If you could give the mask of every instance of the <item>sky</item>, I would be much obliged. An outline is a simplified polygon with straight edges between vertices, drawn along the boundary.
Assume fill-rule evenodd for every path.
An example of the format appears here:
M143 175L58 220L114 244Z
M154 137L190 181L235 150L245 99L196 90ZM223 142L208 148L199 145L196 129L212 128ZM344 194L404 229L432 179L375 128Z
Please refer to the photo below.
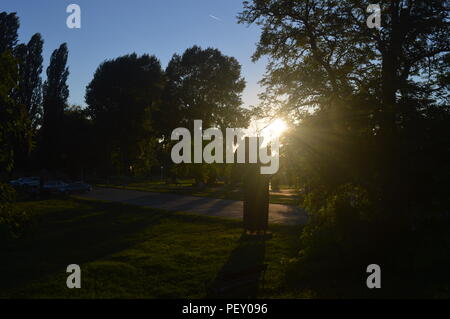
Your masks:
M69 103L85 106L84 96L86 87L93 77L94 72L101 62L134 52L138 54L153 54L159 58L164 69L174 53L181 53L186 49L194 45L218 48L223 54L234 57L242 64L242 75L246 81L247 85L242 97L245 106L255 105L259 102L257 96L261 89L258 83L264 73L266 61L262 60L254 63L250 60L259 39L260 31L258 27L238 24L236 16L243 9L242 0L86 0L0 0L0 11L16 12L20 19L19 42L26 43L34 33L40 32L44 39L44 69L42 76L45 81L46 76L45 72L52 52L64 42L68 43L69 53L68 63L70 74L68 82L70 91ZM81 9L81 29L69 29L66 24L67 16L66 9L69 4L78 4Z

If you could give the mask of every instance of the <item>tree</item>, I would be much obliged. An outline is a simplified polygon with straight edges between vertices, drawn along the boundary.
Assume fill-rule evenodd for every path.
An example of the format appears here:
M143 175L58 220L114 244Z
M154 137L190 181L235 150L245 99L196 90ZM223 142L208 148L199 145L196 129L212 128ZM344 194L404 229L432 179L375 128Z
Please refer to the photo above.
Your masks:
M14 90L12 96L17 103L25 106L28 114L24 127L25 127L24 133L16 143L15 158L16 167L25 169L29 168L29 161L37 128L41 120L42 114L42 81L40 75L42 71L42 55L43 41L41 35L36 33L27 44L20 44L14 48L14 54L18 63L18 85Z
M202 119L205 127L216 126L223 129L227 127L246 127L248 120L247 112L241 106L241 94L245 87L245 82L241 75L241 66L235 58L223 55L218 49L209 48L204 50L196 45L185 51L182 56L175 54L172 58L167 67L166 71L168 82L165 94L165 103L160 115L162 119L170 119L172 123L163 122L166 128L171 130L179 125L189 128L193 119Z
M70 174L75 180L83 179L85 173L89 173L91 168L94 166L93 159L98 147L95 143L92 121L88 117L86 109L83 109L79 106L74 105L66 108L64 112L64 125L62 131L62 137L64 141L62 148L62 155L65 165L66 173Z
M19 20L15 13L10 13L2 12L0 15L0 52L8 51L14 55L18 73L17 83L12 90L10 95L17 105L25 106L29 115L22 118L21 133L16 135L14 143L14 163L16 168L26 168L33 142L33 135L36 128L41 106L41 83L40 74L42 71L42 51L43 41L40 34L35 34L31 39L28 44L21 44L17 45L17 33L19 26Z
M15 48L15 55L19 63L19 83L14 95L16 100L27 107L28 113L31 120L34 131L39 123L42 114L41 105L42 99L42 81L41 77L43 57L42 59L43 40L40 34L38 33L33 35L28 44L21 44Z
M9 51L7 51L0 54L0 116L1 120L0 125L0 169L1 173L9 172L13 168L14 162L14 154L15 142L22 133L23 129L23 124L26 117L26 113L22 105L17 104L11 97L11 93L16 83L16 78L17 72L15 60Z
M61 168L61 139L64 111L69 93L68 85L66 83L69 73L67 65L68 53L67 43L63 43L60 47L53 52L51 57L49 66L47 69L47 79L44 84L43 89L43 111L42 142L42 157L44 166L51 169Z
M235 58L223 55L218 49L209 48L203 49L197 46L190 47L181 55L175 54L170 61L166 69L168 81L164 94L163 105L157 117L161 118L159 130L163 133L162 137L166 150L170 144L170 132L177 127L192 128L193 120L203 120L203 128L217 127L223 130L228 127L247 127L249 120L249 112L242 107L241 94L245 87L245 82L241 75L241 66ZM215 183L216 169L211 165L192 164L186 167L196 179L197 184L208 179L210 183ZM173 164L167 158L163 165L168 168Z
M154 56L146 55L138 56L134 53L104 62L97 68L93 79L87 87L86 94L86 102L88 106L88 113L93 122L96 142L101 148L98 152L98 168L114 169L122 174L133 172L148 172L155 161L154 150L158 134L153 130L157 120L153 115L159 106L165 82L165 78L159 60Z
M11 172L15 164L15 159L17 143L24 134L28 117L24 105L17 103L13 97L13 92L16 87L18 79L17 61L12 54L17 41L17 32L19 25L18 19L14 13L10 14L3 12L0 15L0 245L3 241L19 236L30 220L27 214L17 209L14 204L15 198L15 192L13 188L3 182L7 174Z
M270 61L262 83L266 88L261 108L269 114L293 118L295 127L285 143L287 157L295 163L304 191L305 205L314 216L303 232L304 256L328 253L329 265L345 264L345 256L352 256L354 265L358 266L357 258L378 258L387 262L404 258L405 264L409 264L405 242L416 254L421 239L418 233L425 234L425 219L437 229L443 212L448 212L449 202L440 189L450 187L449 162L450 158L448 134L443 133L443 127L450 125L449 98L450 45L449 38L448 1L413 1L409 0L381 1L381 29L371 28L366 25L368 1L356 0L340 1L328 0L322 1L254 0L244 2L244 10L239 16L240 23L259 24L262 28L262 34L253 59L268 56ZM442 239L443 233L436 231L432 236ZM448 260L439 259L437 251L435 258L448 265Z
M2 11L0 14L0 120L0 172L3 174L11 171L14 166L14 162L16 143L19 138L24 132L24 124L26 121L26 114L23 105L16 102L13 98L13 91L17 84L17 62L12 54L17 41L17 31L19 27L19 21L15 13L8 14Z
M0 53L0 154L0 245L6 240L17 237L22 234L23 230L30 222L29 215L15 207L15 191L11 186L3 183L7 173L10 173L14 166L14 157L15 143L19 136L23 134L24 126L23 124L26 119L26 111L23 105L17 104L11 96L14 87L17 81L17 68L16 61L9 50Z
M19 19L16 15L16 13L12 13L0 12L0 52L8 51L13 51L13 50L17 43L18 36L17 32L19 28Z
M270 111L278 105L277 111L311 124L302 126L308 129L311 143L309 155L312 165L328 167L329 174L321 175L328 181L340 171L344 172L337 183L348 181L379 186L385 206L397 206L399 196L404 197L411 186L406 187L398 175L407 176L411 173L405 170L404 162L411 153L419 153L420 146L407 145L416 149L398 147L414 127L409 124L416 118L429 119L425 113L431 108L443 108L448 98L449 42L448 3L440 1L383 1L381 5L382 29L369 29L366 25L368 1L355 0L343 1L288 1L256 0L244 2L245 9L240 15L240 23L259 23L263 30L254 58L255 60L266 54L270 59L267 73L262 82L266 87L263 104ZM331 152L318 161L318 150ZM354 158L364 159L366 165L355 163ZM357 171L348 163L353 163L362 169ZM366 153L377 159L375 164ZM349 168L343 171L343 165Z

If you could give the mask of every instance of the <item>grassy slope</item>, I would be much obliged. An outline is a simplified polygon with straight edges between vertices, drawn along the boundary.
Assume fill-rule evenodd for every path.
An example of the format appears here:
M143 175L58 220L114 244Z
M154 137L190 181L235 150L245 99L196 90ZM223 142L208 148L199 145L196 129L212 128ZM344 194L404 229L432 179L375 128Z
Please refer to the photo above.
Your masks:
M275 297L294 296L285 286L283 260L295 255L300 228L272 225L273 238L265 242L240 240L242 228L239 222L230 220L179 213L174 213L122 204L75 199L62 199L20 203L21 207L35 214L39 221L34 233L11 244L0 252L0 269L0 297L63 298L201 298L206 296L205 282L212 282L222 269L236 269L246 264L250 265L264 261L269 265L265 282L265 289L256 292L257 297ZM82 271L82 289L66 289L66 266L73 263L80 264Z

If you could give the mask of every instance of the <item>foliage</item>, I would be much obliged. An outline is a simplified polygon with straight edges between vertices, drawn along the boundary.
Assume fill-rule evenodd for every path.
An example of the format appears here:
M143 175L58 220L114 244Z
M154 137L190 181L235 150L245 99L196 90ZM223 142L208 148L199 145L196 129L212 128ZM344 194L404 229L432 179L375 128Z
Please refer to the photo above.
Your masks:
M6 51L0 54L0 118L2 119L0 123L0 173L10 172L14 164L14 153L15 143L23 133L25 124L27 119L25 110L23 105L17 104L11 97L11 93L16 83L16 76L17 72L15 60L10 52Z
M366 10L371 1L354 0L342 1L295 1L256 0L244 2L245 9L239 16L241 23L258 23L262 28L262 34L253 59L258 59L264 55L269 56L270 60L267 73L262 82L268 89L264 96L267 107L271 102L283 106L284 111L321 107L330 108L332 104L349 96L361 94L368 95L386 104L395 103L397 93L403 97L440 98L448 94L448 89L439 79L448 75L448 54L449 50L448 35L448 4L444 1L381 1L382 30L368 28L366 24L367 15Z
M0 12L0 53L9 50L11 52L17 43L18 35L17 31L18 31L20 23L18 18L15 13Z
M69 75L69 71L67 66L68 52L67 44L63 43L59 48L53 51L47 71L47 79L44 83L43 90L43 118L41 148L41 157L42 163L46 168L53 169L61 168L61 153L63 140L62 142L61 138L63 126L64 111L69 93L68 86L66 82Z
M63 121L62 138L64 142L61 148L61 156L65 164L65 171L77 180L83 179L85 173L90 173L88 169L94 166L93 157L89 154L95 154L96 148L92 137L93 133L93 126L87 115L87 111L78 106L69 106L65 108Z
M149 170L155 160L154 150L157 143L157 134L154 129L155 124L158 120L154 115L160 104L161 96L165 82L165 78L159 61L155 56L131 54L107 61L101 64L95 73L94 78L88 86L86 93L86 99L88 114L93 121L95 142L99 146L97 163L98 167L103 166L117 171L123 174Z
M210 48L204 49L198 46L189 47L182 55L175 54L170 61L166 69L167 80L162 107L157 115L161 120L158 127L163 139L164 143L170 145L170 135L173 129L180 127L193 128L193 120L202 120L203 128L218 127L224 132L227 127L247 127L249 122L249 111L242 107L241 94L245 87L245 82L241 75L241 67L238 61L233 57L226 56L217 49ZM224 170L209 164L186 165L191 177L196 177L197 184L214 183L217 175L224 175ZM164 166L172 166L171 161L167 161Z
M40 34L35 34L27 44L17 44L18 38L19 20L15 13L0 12L0 54L6 54L2 58L5 63L9 63L12 68L14 64L14 71L10 70L4 70L5 74L5 79L13 72L14 84L8 84L4 83L8 88L3 92L2 103L5 108L11 107L16 114L9 113L11 117L4 117L6 126L16 132L8 137L8 144L3 145L9 149L1 151L0 157L11 157L8 170L12 170L13 167L22 169L27 168L33 146L36 130L41 113L41 81L40 74L42 70L42 51L43 41ZM7 54L11 54L16 59L7 61L8 59ZM18 119L15 123L13 118Z
M42 55L43 45L44 42L41 35L38 33L33 35L28 44L20 44L15 49L15 56L19 62L19 77L18 86L14 93L14 98L17 102L26 106L34 131L37 127L42 117L42 83L41 76L43 59Z
M213 126L224 129L228 127L246 127L248 120L246 112L241 106L241 94L245 87L245 82L241 75L241 66L235 58L223 55L218 49L209 48L203 49L197 46L190 47L181 55L175 54L170 61L166 70L168 82L165 92L166 96L164 107L160 119L170 118L174 115L177 122L173 124L164 122L165 126L171 130L179 126L184 127L191 127L193 119L203 120L203 126L207 128Z
M18 63L18 69L19 73L18 80L18 84L12 92L12 97L17 103L26 107L27 115L24 124L24 130L15 143L15 157L14 161L15 167L26 169L30 166L31 152L35 144L35 137L37 128L42 118L42 82L41 77L43 57L42 59L43 40L40 34L35 34L27 44L21 44L15 47L14 54Z
M19 237L32 225L32 219L29 214L17 207L15 203L16 198L16 194L13 188L6 184L0 182L0 243L3 243L8 240Z
M449 202L442 190L450 187L449 165L450 159L448 134L443 130L450 125L448 102L450 64L448 59L450 52L448 14L448 3L444 1L381 1L381 29L369 29L366 24L368 1L291 1L255 0L244 2L244 10L239 17L241 23L258 23L263 31L253 59L268 56L270 61L262 84L266 87L261 108L263 112L291 118L293 128L285 143L285 155L296 169L310 217L309 223L302 235L305 246L301 252L302 262L328 259L330 267L353 267L355 257L367 261L367 256L383 261L393 258L397 267L408 265L411 255L420 256L421 236L430 225L436 229L448 216ZM445 235L437 231L432 235L434 243L445 242ZM432 251L437 257L441 251L437 249ZM449 260L441 260L448 265Z

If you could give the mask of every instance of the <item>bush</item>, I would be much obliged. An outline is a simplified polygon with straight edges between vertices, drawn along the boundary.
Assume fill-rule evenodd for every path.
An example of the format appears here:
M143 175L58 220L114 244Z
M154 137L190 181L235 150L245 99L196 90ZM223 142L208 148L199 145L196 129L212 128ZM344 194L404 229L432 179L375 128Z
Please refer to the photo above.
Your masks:
M339 188L331 194L323 195L324 194L311 193L306 196L304 203L308 212L316 212L310 215L309 222L304 229L301 236L304 247L301 255L313 258L322 257L321 254L326 253L328 259L333 258L341 264L345 259L350 258L354 261L355 254L361 256L367 250L370 240L370 226L373 215L370 209L370 205L365 191L360 188L350 185L346 185ZM324 203L320 206L320 202Z
M396 210L382 211L378 209L375 200L370 198L367 191L359 187L348 185L336 188L333 192L311 192L305 196L304 205L310 213L310 218L301 235L301 249L297 257L290 262L287 269L291 286L312 288L321 297L337 296L348 297L373 297L365 286L366 268L369 264L376 263L382 267L385 289L376 292L381 297L429 297L441 294L447 296L450 278L446 271L450 265L448 223L430 218L425 222L418 223L413 227L412 216L398 216ZM425 211L421 215L427 215Z
M17 209L15 202L16 198L16 193L14 189L8 185L0 182L0 242L4 242L12 239L20 237L32 224L32 220L29 214L21 210Z

